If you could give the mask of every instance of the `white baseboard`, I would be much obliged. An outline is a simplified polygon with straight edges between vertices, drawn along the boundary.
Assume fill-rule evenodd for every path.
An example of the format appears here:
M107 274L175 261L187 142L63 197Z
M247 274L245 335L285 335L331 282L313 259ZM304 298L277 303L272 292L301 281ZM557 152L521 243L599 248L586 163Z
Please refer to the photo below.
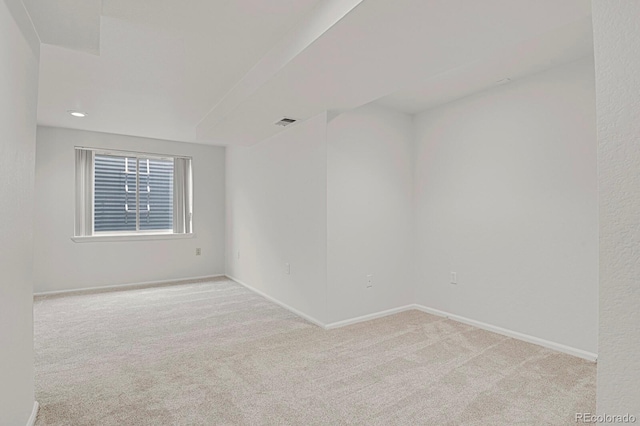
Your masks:
M232 280L250 290L258 294L268 300L284 308L314 324L319 326L323 328L326 328L323 322L298 310L263 292L240 280L230 275L226 275L226 277Z
M39 407L39 403L35 400L33 404L32 412L27 422L26 426L34 426L36 421Z
M554 350L594 362L597 362L597 354L586 351L496 326L417 304L412 304L386 310L349 319L326 324L319 320L298 310L275 298L230 275L220 274L216 275L157 281L108 286L56 291L34 293L35 297L59 295L76 293L80 294L85 293L104 292L131 289L137 289L174 284L182 284L195 281L225 277L232 280L272 302L307 320L312 323L328 330L383 317L414 309L453 320L513 338L535 344ZM37 401L33 407L37 414Z
M288 305L236 278L227 274L226 277L232 280L272 302L307 320L312 323L328 330L350 325L391 315L410 310L416 310L446 318L482 329L530 343L590 361L597 362L597 354L525 334L467 318L421 305L417 304L411 304L349 319L326 324Z
M414 308L427 313L443 317L489 331L537 345L560 352L581 358L593 362L597 362L597 354L543 339L518 332L496 326L478 321L435 309L416 304Z
M379 318L391 315L410 310L416 309L414 305L406 305L403 306L386 310L349 319L335 322L327 324L323 327L326 329L333 329Z
M34 297L77 294L105 292L132 289L138 289L147 288L172 284L183 284L196 281L225 277L224 273L215 275L204 276L165 280L144 282L125 284L104 286L62 290L41 292L34 293Z

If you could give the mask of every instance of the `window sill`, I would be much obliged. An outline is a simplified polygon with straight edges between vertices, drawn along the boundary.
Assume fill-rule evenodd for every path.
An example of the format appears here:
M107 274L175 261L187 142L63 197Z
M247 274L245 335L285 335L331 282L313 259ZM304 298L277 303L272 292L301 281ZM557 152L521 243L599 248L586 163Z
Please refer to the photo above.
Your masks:
M77 237L71 237L71 240L76 243L99 242L114 242L137 241L164 240L186 239L195 237L196 233L182 234L177 234L161 233L155 234L151 233L149 234L140 234L136 235L132 234L124 235L97 235Z

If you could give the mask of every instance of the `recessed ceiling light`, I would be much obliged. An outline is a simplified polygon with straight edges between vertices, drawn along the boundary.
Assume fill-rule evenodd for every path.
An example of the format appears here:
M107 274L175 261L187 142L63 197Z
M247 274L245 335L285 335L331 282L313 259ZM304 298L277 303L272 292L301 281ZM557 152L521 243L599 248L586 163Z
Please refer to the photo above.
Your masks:
M83 118L87 116L87 114L83 112L70 110L70 111L67 112L74 117Z

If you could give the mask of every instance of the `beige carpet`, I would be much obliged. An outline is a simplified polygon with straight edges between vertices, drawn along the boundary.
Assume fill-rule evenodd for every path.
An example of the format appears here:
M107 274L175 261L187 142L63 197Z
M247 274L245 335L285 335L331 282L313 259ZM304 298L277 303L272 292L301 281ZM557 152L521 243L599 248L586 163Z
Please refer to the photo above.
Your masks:
M345 424L378 425L573 425L575 412L594 412L596 364L418 311L411 311L326 332L231 281L218 281L125 291L36 299L35 308L36 395L41 407L36 425L330 425Z

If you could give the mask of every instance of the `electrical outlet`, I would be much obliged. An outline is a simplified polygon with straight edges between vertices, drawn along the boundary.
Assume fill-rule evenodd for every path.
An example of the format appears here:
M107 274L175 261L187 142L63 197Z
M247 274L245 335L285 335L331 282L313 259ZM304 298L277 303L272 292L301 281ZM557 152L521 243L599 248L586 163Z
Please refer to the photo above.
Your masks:
M196 256L200 256L201 254L201 248L196 248L195 252Z
M366 288L372 288L373 286L373 274L370 274L366 275Z
M237 251L237 259L240 260L240 251Z
M290 263L285 263L285 274L290 275L291 273L291 268Z
M451 272L450 283L453 284L457 284L457 273L455 272Z

